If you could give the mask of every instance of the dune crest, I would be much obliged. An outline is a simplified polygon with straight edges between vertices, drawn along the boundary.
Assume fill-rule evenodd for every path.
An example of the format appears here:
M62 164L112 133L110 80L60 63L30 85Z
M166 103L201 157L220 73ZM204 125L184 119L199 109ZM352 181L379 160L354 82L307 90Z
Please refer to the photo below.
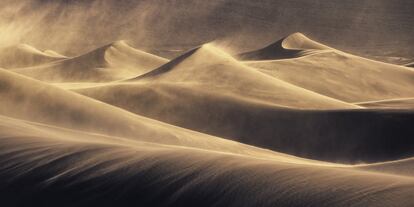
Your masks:
M393 99L414 97L414 71L406 67L385 63L367 59L337 51L329 51L322 53L316 54L296 59L257 61L246 62L247 65L269 75L306 89L340 100L347 102L360 102L377 101L387 99Z
M0 106L0 115L33 122L76 130L81 130L86 132L103 134L128 138L133 140L197 148L205 150L212 150L224 152L262 157L272 157L281 154L224 139L177 127L144 117L131 113L121 109L84 96L29 78L23 76L15 73L0 69ZM302 160L299 158L286 155L287 159ZM57 111L51 114L50 111Z
M192 50L162 66L148 73L127 81L132 81L146 83L150 82L155 83L170 83L191 84L195 87L208 88L220 91L226 94L254 99L284 107L291 108L328 108L332 109L345 108L359 108L359 107L327 97L321 95L290 84L256 71L256 69L247 67L217 47L208 44Z
M310 39L301 33L295 33L283 38L272 44L261 49L244 53L237 55L238 58L242 60L266 60L285 59L294 58L306 55L317 53L323 50L332 50L334 49L327 46Z
M43 64L64 59L66 57L57 56L49 53L45 53L29 45L25 44L20 44L2 48L0 48L0 67L7 68L7 69L18 68L29 67Z
M119 80L136 76L142 74L163 64L168 61L166 59L132 48L124 41L117 41L82 55L76 57L42 66L15 70L15 72L41 80L45 81L54 82L98 82Z

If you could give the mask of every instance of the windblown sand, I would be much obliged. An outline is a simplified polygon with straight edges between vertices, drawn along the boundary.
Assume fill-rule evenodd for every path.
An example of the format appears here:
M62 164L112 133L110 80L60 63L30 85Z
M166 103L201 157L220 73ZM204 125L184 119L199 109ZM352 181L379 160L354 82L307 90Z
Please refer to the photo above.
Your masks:
M414 202L414 126L414 70L408 67L379 62L349 54L312 40L300 33L294 33L264 48L233 56L214 44L204 44L170 60L133 48L124 41L118 41L74 57L67 57L51 50L41 51L27 45L11 46L0 50L0 201L5 206L238 206L412 206Z

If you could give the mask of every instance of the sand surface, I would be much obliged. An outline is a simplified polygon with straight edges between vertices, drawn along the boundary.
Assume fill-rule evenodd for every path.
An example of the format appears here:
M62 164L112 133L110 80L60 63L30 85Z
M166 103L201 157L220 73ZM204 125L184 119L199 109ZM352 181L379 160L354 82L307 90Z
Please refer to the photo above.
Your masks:
M293 33L264 48L236 55L213 43L203 44L169 60L132 47L125 41L116 41L83 54L68 57L52 50L42 50L26 45L8 47L0 51L0 200L4 206L255 206L382 206L410 207L414 202L414 126L414 70L408 67L376 61L349 54L313 40L301 33Z

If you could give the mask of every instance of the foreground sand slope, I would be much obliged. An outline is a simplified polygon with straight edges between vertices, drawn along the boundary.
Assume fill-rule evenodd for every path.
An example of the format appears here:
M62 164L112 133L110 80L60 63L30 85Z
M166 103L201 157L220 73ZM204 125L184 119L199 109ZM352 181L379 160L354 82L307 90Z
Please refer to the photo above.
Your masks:
M299 36L303 39L294 41L302 43L302 48L317 48L319 52L299 58L279 60L268 60L266 54L273 53L280 54L279 50L271 48L264 48L265 52L262 54L261 50L255 52L259 61L247 61L245 64L273 77L324 95L347 102L360 102L413 97L414 93L414 71L407 67L384 63L371 60L344 53L338 50L314 46L312 44L319 44L303 36ZM287 38L298 38L296 34Z
M32 123L0 116L0 192L2 196L2 204L8 206L36 206L40 205L57 206L63 204L73 206L225 206L303 206L304 202L308 206L410 206L414 201L412 195L414 191L414 177L402 176L358 170L350 166L322 165L309 161L305 162L281 156L263 159L241 155L141 142L74 131Z
M92 51L86 54L62 61L40 66L15 70L14 71L21 74L45 81L52 82L83 82L87 81L96 82L118 80L137 76L157 67L167 62L167 60L163 58L141 51L135 49L131 47L124 41L118 41Z
M29 45L25 44L16 45L0 48L0 67L6 68L8 69L34 66L60 60L67 58L53 51L43 52Z
M239 63L219 50L211 46L204 46L186 54L155 70L130 81L73 89L76 92L125 109L135 113L175 125L261 147L314 159L343 162L370 162L391 160L413 156L414 145L414 128L410 125L413 121L413 111L356 110L352 105L315 95L304 90L260 73ZM334 107L341 110L289 110L290 106L326 109Z
M254 147L188 130L143 117L81 95L58 88L42 82L19 75L15 73L0 69L0 114L25 120L90 132L124 137L136 140L191 147L197 147L202 149L245 154L258 154L259 151L264 156L272 152L265 150L260 150Z

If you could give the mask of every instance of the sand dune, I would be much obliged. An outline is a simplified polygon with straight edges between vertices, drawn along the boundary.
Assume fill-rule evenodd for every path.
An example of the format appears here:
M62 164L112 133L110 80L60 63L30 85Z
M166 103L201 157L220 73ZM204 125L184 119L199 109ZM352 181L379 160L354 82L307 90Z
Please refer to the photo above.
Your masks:
M124 137L136 140L191 147L196 147L207 150L214 150L224 152L247 154L254 154L266 156L274 153L266 150L259 150L258 148L207 135L173 126L130 113L115 107L38 81L4 70L0 70L0 94L2 98L0 101L0 114L25 120L62 127L90 132Z
M59 132L65 129L54 129L27 122L0 117L0 191L3 196L2 203L9 206L41 205L45 203L49 205L58 205L63 202L70 206L127 206L131 205L164 206L301 206L305 203L310 206L409 206L413 203L414 177L398 176L389 174L372 172L356 169L351 166L323 165L295 162L286 162L283 157L263 159L226 153L124 140L79 132ZM17 126L21 131L15 131Z
M87 81L94 82L110 81L123 79L133 77L142 74L163 64L168 61L166 59L141 51L135 49L127 45L125 41L119 41L102 47L80 56L42 66L20 69L14 71L21 74L45 81L54 82L83 82Z
M310 55L296 59L259 61L251 61L244 63L249 66L255 68L264 73L271 76L309 90L340 100L348 102L359 102L374 101L386 99L405 98L414 96L414 70L410 70L409 68L370 60L341 52L336 50L329 50L321 53Z
M66 57L60 56L56 56L56 54L51 54L51 52L45 53L47 52L42 52L31 46L26 44L21 44L2 48L0 50L0 67L11 69L12 68L18 68L34 66L43 64L59 60L61 60Z
M414 48L410 47L413 41L414 1L369 0L365 1L321 0L220 0L166 1L108 0L102 1L2 0L0 8L0 206L11 207L45 206L82 207L145 206L256 207L305 207L414 207ZM142 51L131 46L138 44Z
M301 33L294 33L266 47L261 49L240 54L236 57L243 60L272 60L279 59L294 58L306 55L318 53L322 50L331 50L332 48L312 40L307 37Z
M276 105L259 102L249 99L219 94L192 85L180 84L118 84L107 86L79 89L75 91L141 115L149 117L183 127L261 147L309 158L341 162L370 162L390 160L413 156L413 142L414 130L412 126L413 112L402 111L362 110L317 111L287 110Z
M208 90L212 90L234 96L240 96L278 105L283 107L294 108L319 108L334 109L359 108L356 106L343 102L303 89L291 84L263 74L241 64L225 52L210 44L206 44L201 47L194 49L158 68L128 81L159 83L185 83Z
M125 109L135 113L183 127L261 147L305 157L332 161L349 162L357 162L362 161L371 162L397 159L412 156L411 138L414 134L411 124L412 120L412 112L389 111L367 111L354 108L347 105L337 105L339 110L334 111L321 104L321 96L313 96L274 78L255 72L255 70L242 65L221 51L211 46L205 46L193 50L163 66L137 78L129 81L94 86L74 87L74 91L93 98ZM291 110L298 106L318 106L326 110ZM294 98L304 102L287 102Z

